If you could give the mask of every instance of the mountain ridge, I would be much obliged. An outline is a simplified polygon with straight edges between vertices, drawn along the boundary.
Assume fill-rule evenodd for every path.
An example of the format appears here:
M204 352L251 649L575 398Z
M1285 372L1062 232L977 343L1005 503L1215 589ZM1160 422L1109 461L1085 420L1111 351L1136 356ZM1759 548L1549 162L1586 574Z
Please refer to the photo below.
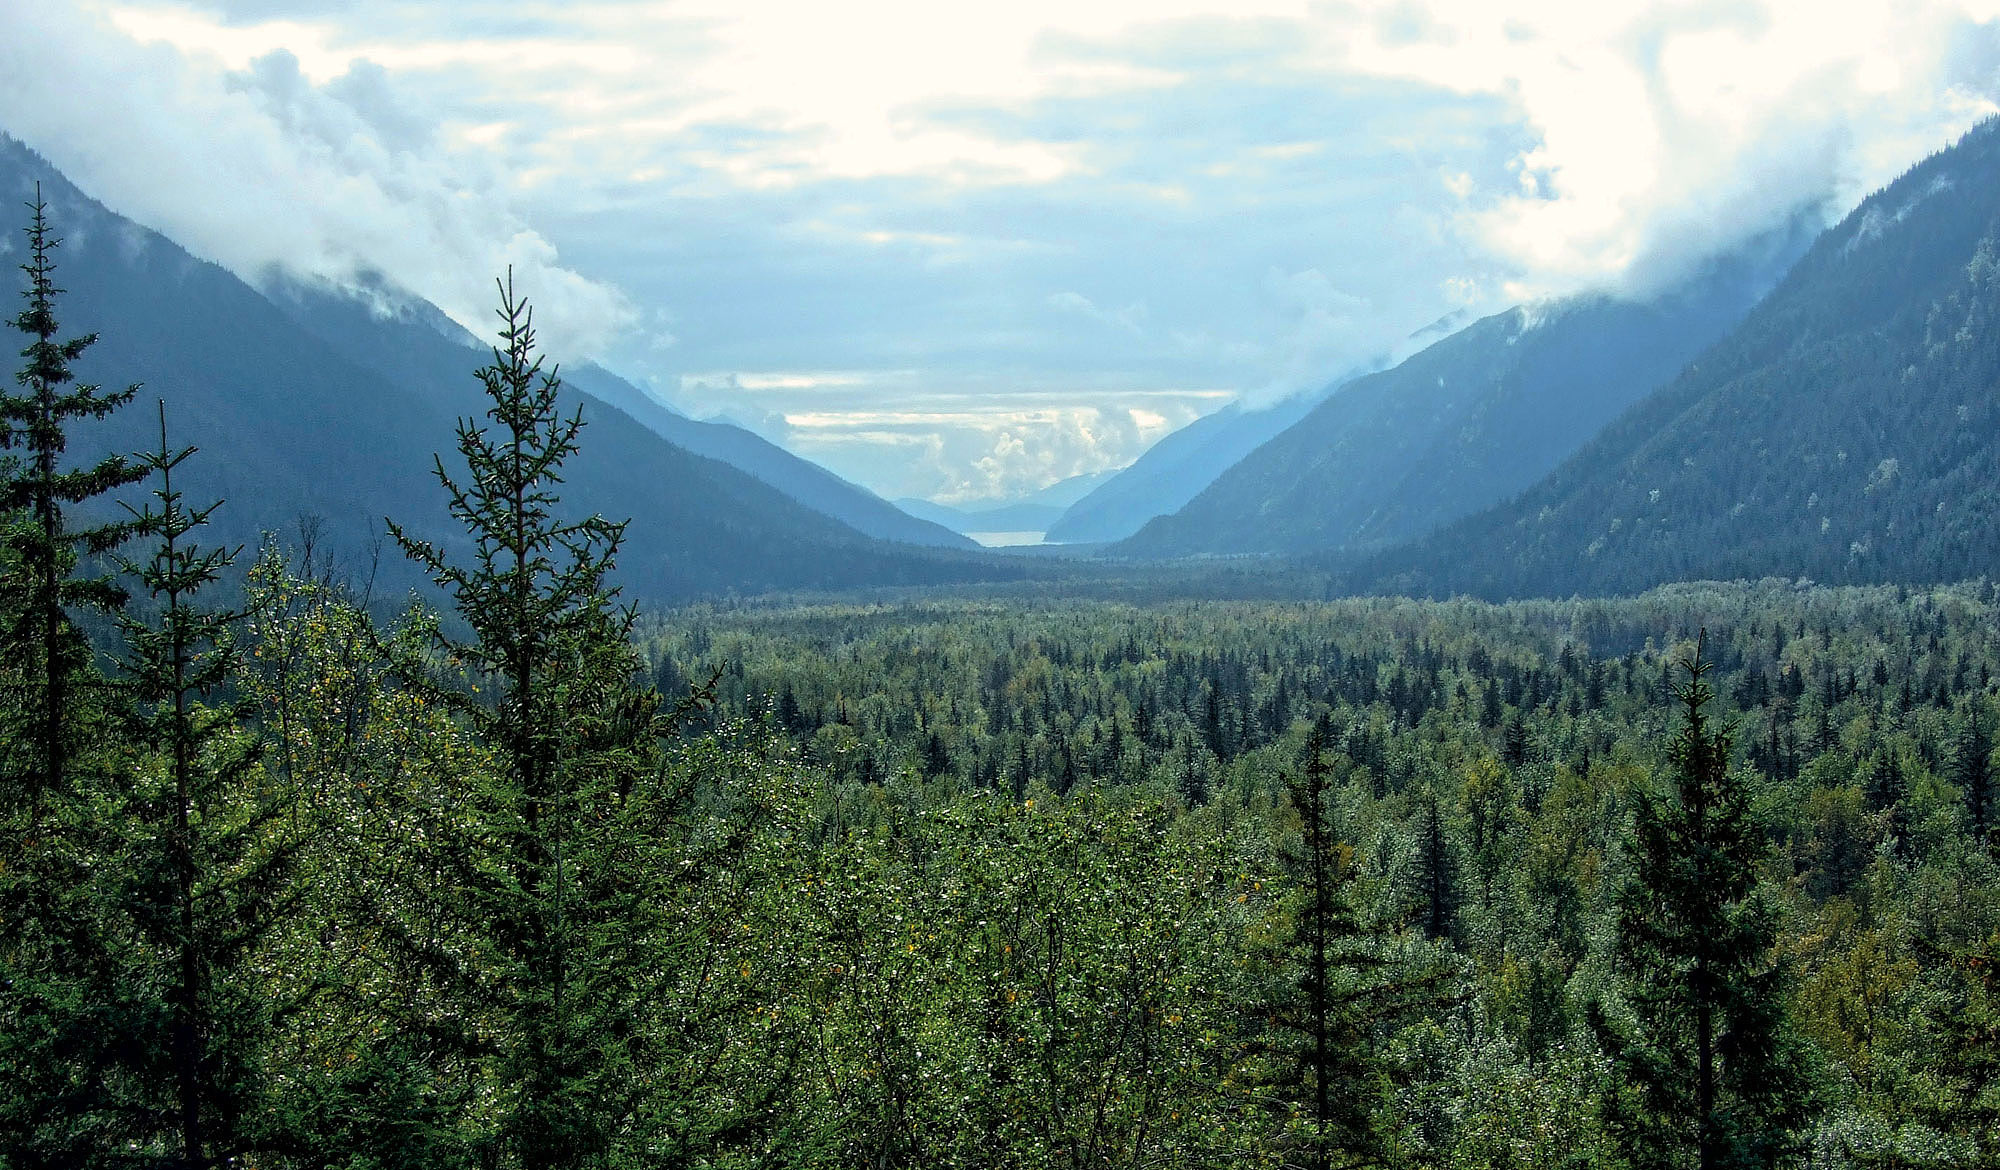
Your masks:
M1116 541L1131 536L1153 517L1176 511L1257 446L1294 423L1336 386L1332 384L1259 409L1246 409L1234 401L1161 438L1128 467L1067 508L1048 529L1046 539L1060 543L1092 543Z
M25 146L0 136L0 188L27 203L40 185L57 238L58 318L67 337L96 331L101 338L79 362L78 376L109 385L144 382L141 403L156 396L168 402L171 441L203 449L176 479L195 498L224 498L209 535L219 543L255 545L266 533L289 533L311 518L324 529L326 547L351 562L380 556L383 517L392 516L417 535L454 548L463 543L431 472L435 456L455 466L454 425L486 409L470 363L422 313L366 326L384 350L374 365L357 364L337 345L300 326L273 300L220 267L98 204ZM632 521L619 578L636 597L661 601L732 592L1013 578L1019 567L962 553L880 542L796 502L750 475L670 444L614 408L569 387L566 404L585 410L582 450L567 469L566 506ZM135 406L75 429L71 458L158 446L155 414ZM425 584L400 558L382 557L383 582L393 590Z
M1488 597L1628 593L1670 580L1781 577L1844 584L1954 580L1992 574L2000 542L2000 290L2000 120L1988 120L1871 196L1825 233L1741 324L1661 389L1627 410L1544 479L1495 509L1470 516L1409 547L1382 552L1352 572L1355 587L1437 595L1463 592Z
M1436 527L1505 499L1533 484L1625 408L1668 379L1746 314L1811 242L1811 212L1803 212L1784 225L1700 266L1692 277L1643 301L1588 294L1505 310L1470 323L1392 367L1351 380L1224 472L1174 514L1155 518L1135 535L1107 550L1111 555L1162 558L1207 554L1298 553L1386 547L1423 536Z

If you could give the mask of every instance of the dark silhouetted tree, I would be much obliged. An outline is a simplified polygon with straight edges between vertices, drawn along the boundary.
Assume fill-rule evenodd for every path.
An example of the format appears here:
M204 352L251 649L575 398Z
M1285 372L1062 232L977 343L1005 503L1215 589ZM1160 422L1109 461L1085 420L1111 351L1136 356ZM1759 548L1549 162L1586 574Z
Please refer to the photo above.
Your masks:
M135 756L128 787L136 813L122 865L134 888L128 901L158 973L146 983L163 988L162 1035L147 1037L146 1050L164 1059L164 1068L149 1069L171 1103L164 1124L181 1167L234 1164L254 1148L261 1114L280 1079L265 1065L274 1007L268 973L259 969L258 943L273 924L284 920L297 894L287 886L299 834L285 829L290 802L274 787L251 785L256 753L233 704L217 700L235 670L234 612L199 608L195 596L215 585L236 555L229 549L199 546L192 539L219 504L190 510L173 482L173 473L195 450L169 448L162 402L160 448L141 457L137 465L157 476L153 504L134 512L135 530L152 543L145 561L120 560L158 611L154 622L123 617L126 672L132 686Z
M1992 823L1993 788L1991 760L1992 743L1979 702L1968 702L1965 706L1952 757L1951 777L1962 793L1969 825L1975 841L1985 842Z
M1742 774L1730 769L1731 739L1727 728L1712 729L1704 706L1711 700L1704 637L1683 665L1688 681L1675 689L1684 717L1670 748L1673 792L1665 799L1642 791L1636 808L1630 877L1620 894L1616 959L1629 1016L1594 1007L1591 1014L1619 1076L1606 1098L1607 1121L1635 1168L1733 1170L1770 1167L1795 1145L1811 1098L1785 1014L1785 970L1770 954L1778 930L1774 910L1757 892L1756 866L1769 849Z
M393 537L447 592L473 636L469 642L440 638L440 647L493 685L491 703L458 699L481 740L497 754L497 772L475 798L464 880L493 977L486 988L500 1023L493 1092L502 1109L497 1136L504 1160L528 1169L601 1165L628 1139L645 1089L632 1064L649 974L645 947L659 907L645 896L649 881L664 880L647 865L661 812L649 787L661 724L658 694L635 684L642 665L629 639L634 613L617 605L610 578L625 526L596 516L574 521L559 516L562 464L576 453L582 417L559 413L560 380L536 356L531 310L515 296L510 278L500 285L501 346L478 376L491 403L484 421L460 420L457 443L469 476L462 482L436 464L451 510L473 539L468 565L391 524Z
M1447 938L1455 934L1460 904L1462 899L1456 858L1435 788L1426 788L1420 800L1416 828L1414 867L1418 924L1427 936L1434 939Z
M116 778L117 702L93 663L93 650L76 618L118 611L126 596L110 577L80 573L84 558L108 553L130 535L126 523L75 525L70 511L145 475L118 456L71 468L63 459L74 425L105 417L130 400L137 387L111 392L76 381L72 366L96 340L95 334L60 339L53 237L38 186L28 229L26 306L11 322L28 340L14 390L0 396L0 681L0 1166L88 1165L148 1135L144 1118L121 1108L132 1061L127 1041L146 992L119 973L129 949L117 929L116 873L97 862L115 847L115 810L122 798Z
M1288 799L1299 820L1298 838L1280 851L1280 863L1290 886L1288 928L1276 942L1276 983L1261 1013L1270 1023L1263 1045L1276 1097L1288 1106L1292 1150L1286 1164L1317 1170L1378 1164L1385 1147L1376 1112L1386 1069L1379 1030L1438 1000L1445 973L1431 965L1399 963L1387 934L1361 919L1351 889L1358 876L1353 849L1340 840L1330 803L1336 775L1321 727L1309 731L1301 775L1286 780Z

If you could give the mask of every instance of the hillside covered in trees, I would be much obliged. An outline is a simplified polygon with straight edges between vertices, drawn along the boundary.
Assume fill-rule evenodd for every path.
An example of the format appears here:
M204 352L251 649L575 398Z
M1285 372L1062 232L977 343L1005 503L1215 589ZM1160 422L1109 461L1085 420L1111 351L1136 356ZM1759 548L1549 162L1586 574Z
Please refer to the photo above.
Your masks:
M1593 294L1522 306L1471 323L1389 369L1356 378L1239 460L1173 514L1160 516L1110 551L1123 556L1168 557L1202 554L1292 553L1391 546L1417 539L1462 516L1488 509L1531 487L1621 413L1673 378L1688 362L1733 329L1797 259L1815 233L1804 215L1716 257L1676 285L1638 297Z
M1872 196L1823 236L1742 325L1567 459L1552 475L1511 502L1381 557L1359 575L1383 590L1498 597L1629 592L1674 580L1785 576L1839 583L1943 581L1989 573L2000 541L2000 445L1993 388L2000 379L2000 334L1994 320L2000 221L2000 122L1990 120Z

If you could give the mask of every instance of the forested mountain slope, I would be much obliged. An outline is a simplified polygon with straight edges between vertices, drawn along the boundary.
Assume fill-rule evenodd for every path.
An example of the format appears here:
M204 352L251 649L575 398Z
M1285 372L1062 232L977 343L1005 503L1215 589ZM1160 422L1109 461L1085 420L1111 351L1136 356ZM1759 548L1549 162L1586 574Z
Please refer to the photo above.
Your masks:
M618 410L676 446L698 456L721 461L772 486L795 501L875 538L940 547L973 549L977 544L943 527L912 517L871 493L734 424L696 421L674 412L617 375L593 363L562 363L560 372L565 384ZM366 299L350 293L275 276L262 291L298 325L319 337L355 364L385 374L403 385L417 382L455 385L488 356L487 343L469 334L432 305L401 290L388 289Z
M1475 322L1390 369L1354 380L1320 403L1308 415L1233 465L1176 514L1155 519L1116 552L1151 557L1238 553L1287 553L1386 545L1414 539L1460 516L1491 506L1537 481L1625 408L1661 384L1741 319L1811 241L1804 218L1704 265L1689 279L1643 303L1596 295L1513 309Z
M1409 550L1387 553L1362 571L1359 581L1380 589L1505 596L1625 592L1672 580L1777 576L1844 582L1952 580L1991 574L2000 550L2000 321L2000 122L1988 121L1873 196L1827 233L1741 326L1667 386L1635 407L1520 499L1455 526Z
M80 431L70 453L79 462L96 454L158 445L156 399L166 400L172 441L203 448L177 480L193 499L227 498L215 519L217 539L254 544L265 531L294 532L301 517L317 517L326 548L352 563L366 558L386 516L448 545L453 538L431 470L433 452L453 453L455 419L484 411L474 371L482 356L447 337L446 323L414 313L360 326L366 310L324 323L329 341L233 275L95 203L22 145L0 137L0 191L24 221L38 181L61 247L55 254L63 334L101 333L78 367L79 377L107 385L146 384L136 404ZM632 519L620 575L637 597L665 599L715 592L946 581L1014 574L1017 569L949 553L878 542L796 502L744 472L673 446L613 407L578 392L588 423L565 490L566 504L580 512ZM416 580L394 556L384 557L385 583L399 588ZM375 361L356 362L350 352L369 343L383 346Z

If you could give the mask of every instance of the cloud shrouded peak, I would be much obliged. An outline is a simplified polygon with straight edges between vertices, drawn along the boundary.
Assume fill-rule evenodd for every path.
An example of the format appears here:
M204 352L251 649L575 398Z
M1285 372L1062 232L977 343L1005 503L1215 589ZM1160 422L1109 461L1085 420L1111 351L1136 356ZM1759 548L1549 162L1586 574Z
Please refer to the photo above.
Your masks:
M1158 434L1234 397L1266 402L1408 352L1425 323L1526 298L1602 287L1639 296L1811 206L1835 213L1992 110L2000 48L1989 12L1970 4L1611 5L1163 0L961 6L882 0L837 6L745 0L508 0L471 9L401 0L51 0L0 15L0 123L109 204L255 280L272 269L355 288L380 278L418 293L483 332L492 276L511 263L560 357L600 357L694 413L739 416L886 494L990 499L1129 460Z
M388 71L363 59L321 83L312 82L288 49L270 49L234 67L217 57L130 38L94 12L54 4L23 7L0 45L0 126L31 144L93 195L255 282L271 269L356 289L383 277L439 305L464 325L485 332L494 275L512 263L523 286L533 290L551 341L595 349L629 326L635 310L612 282L563 266L553 243L532 226L495 163L441 147L437 118L400 91Z

